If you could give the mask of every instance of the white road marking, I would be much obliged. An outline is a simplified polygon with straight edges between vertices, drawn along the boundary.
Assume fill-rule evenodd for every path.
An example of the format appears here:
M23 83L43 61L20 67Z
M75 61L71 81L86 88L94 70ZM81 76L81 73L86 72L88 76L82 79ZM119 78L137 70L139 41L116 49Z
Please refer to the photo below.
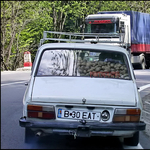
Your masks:
M148 85L141 86L139 90L138 91L140 92L144 90L145 89L150 87L150 84L146 84Z
M24 83L25 85L26 81L21 81L23 82L15 82L3 84L1 84L1 86L5 86L14 84L23 83Z
M129 146L123 145L123 148L126 149L143 149L143 148L140 144L140 143L136 146Z

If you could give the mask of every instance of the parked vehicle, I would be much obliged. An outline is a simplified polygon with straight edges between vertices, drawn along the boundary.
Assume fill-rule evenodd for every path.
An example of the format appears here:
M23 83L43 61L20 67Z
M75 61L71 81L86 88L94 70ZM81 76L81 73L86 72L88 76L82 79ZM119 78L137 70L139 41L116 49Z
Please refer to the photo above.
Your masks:
M125 49L117 46L80 43L48 43L40 46L37 52L33 66L30 80L23 99L23 116L19 119L20 126L25 128L25 142L30 142L31 135L44 136L49 134L72 135L74 138L79 137L104 136L115 136L123 138L125 144L132 145L137 145L139 142L139 131L145 130L145 123L141 121L142 106L142 102L136 85L134 73L130 61L128 53ZM44 36L45 40L49 38ZM57 39L58 41L62 41L62 39Z
M86 26L86 33L109 33L114 34L110 36L100 37L100 40L103 39L110 41L117 40L118 38L113 35L120 32L124 33L124 42L123 46L130 52L131 56L131 61L134 67L137 66L143 69L148 68L150 68L150 14L132 11L103 11L105 12L100 12L97 14L89 15L85 18Z

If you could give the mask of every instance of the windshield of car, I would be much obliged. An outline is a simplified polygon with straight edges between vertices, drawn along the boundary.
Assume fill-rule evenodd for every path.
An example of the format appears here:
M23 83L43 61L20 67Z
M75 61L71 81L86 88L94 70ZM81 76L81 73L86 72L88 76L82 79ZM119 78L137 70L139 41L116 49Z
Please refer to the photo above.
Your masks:
M53 50L45 50L42 55L41 59L38 66L37 72L37 76L61 76L86 77L108 78L130 79L131 79L128 67L127 59L125 55L124 54L120 52L108 51L103 51L85 50L81 50L61 49L57 49Z

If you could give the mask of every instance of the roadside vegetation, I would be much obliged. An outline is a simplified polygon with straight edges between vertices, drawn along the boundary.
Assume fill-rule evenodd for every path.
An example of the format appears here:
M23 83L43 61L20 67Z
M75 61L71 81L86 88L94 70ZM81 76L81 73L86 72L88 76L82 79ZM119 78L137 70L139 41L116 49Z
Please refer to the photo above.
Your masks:
M101 11L122 11L129 10L138 11L146 13L150 13L150 1L1 1L1 70L16 70L16 68L23 67L23 54L26 50L31 52L32 63L33 62L40 40L43 36L43 31L50 31L71 32L84 32L84 20L86 16L90 14L94 14Z

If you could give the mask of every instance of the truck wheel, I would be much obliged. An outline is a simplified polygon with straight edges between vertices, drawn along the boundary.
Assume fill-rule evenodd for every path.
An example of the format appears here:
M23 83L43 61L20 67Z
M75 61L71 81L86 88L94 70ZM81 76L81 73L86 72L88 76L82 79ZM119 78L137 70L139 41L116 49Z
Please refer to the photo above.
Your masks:
M124 144L126 145L133 146L137 146L139 142L139 131L135 133L134 133L133 137L128 138L124 138Z
M150 63L148 62L146 62L146 69L150 69Z
M32 143L33 140L35 136L34 137L34 132L29 128L25 128L25 143Z

